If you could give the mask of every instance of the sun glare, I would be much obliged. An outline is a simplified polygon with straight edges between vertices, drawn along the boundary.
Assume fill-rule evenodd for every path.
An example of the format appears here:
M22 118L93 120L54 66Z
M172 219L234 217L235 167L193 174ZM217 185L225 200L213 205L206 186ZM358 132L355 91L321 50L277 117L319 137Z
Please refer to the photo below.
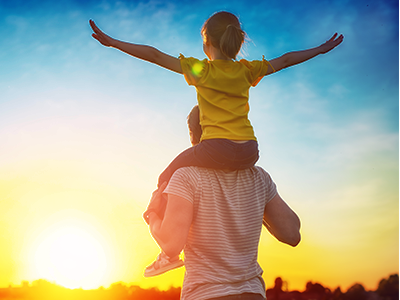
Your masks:
M61 226L56 226L48 233L45 236L38 246L35 253L35 261L36 271L40 278L46 279L68 288L82 288L86 289L97 288L101 285L102 280L107 270L107 261L105 252L100 242L84 228L78 227L74 224L64 224Z

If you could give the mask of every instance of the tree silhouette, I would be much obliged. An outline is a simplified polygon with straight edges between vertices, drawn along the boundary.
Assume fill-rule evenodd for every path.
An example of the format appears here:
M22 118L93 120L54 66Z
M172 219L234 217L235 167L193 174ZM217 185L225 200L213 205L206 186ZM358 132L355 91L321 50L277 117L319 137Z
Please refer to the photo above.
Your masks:
M169 290L161 291L156 288L144 289L138 286L133 285L129 286L121 282L114 283L108 288L101 287L95 290L69 289L41 279L34 281L30 286L28 281L23 281L21 287L16 287L0 288L0 300L55 300L143 300L179 300L181 289L172 287ZM267 300L373 300L399 300L399 278L398 274L394 274L380 281L376 291L366 291L362 284L356 283L343 293L339 287L332 291L319 283L307 282L304 292L283 290L284 282L281 277L276 278L274 288L266 290Z
M349 289L346 293L344 299L347 300L366 300L367 298L367 293L365 289L362 284L357 283L352 286Z
M378 287L377 292L381 297L385 297L385 299L390 300L399 299L399 274L395 274L390 276L388 279L383 279L379 282L379 286Z

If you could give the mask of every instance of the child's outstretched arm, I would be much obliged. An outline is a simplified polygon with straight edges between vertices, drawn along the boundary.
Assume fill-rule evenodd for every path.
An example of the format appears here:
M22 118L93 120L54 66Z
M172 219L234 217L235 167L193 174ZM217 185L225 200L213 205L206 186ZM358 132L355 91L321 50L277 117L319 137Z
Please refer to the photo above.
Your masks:
M153 63L170 70L178 73L182 74L182 71L179 59L164 53L155 48L150 46L134 44L120 41L109 36L99 29L94 22L95 21L90 20L89 22L91 27L93 31L92 37L99 41L103 45L107 47L112 47L117 49L130 55L143 60Z
M317 47L301 51L296 51L287 53L275 59L269 61L276 71L278 71L283 69L306 61L320 54L326 53L330 51L339 45L343 40L343 35L338 36L336 32L328 41L321 45ZM272 74L272 69L269 73L267 74Z

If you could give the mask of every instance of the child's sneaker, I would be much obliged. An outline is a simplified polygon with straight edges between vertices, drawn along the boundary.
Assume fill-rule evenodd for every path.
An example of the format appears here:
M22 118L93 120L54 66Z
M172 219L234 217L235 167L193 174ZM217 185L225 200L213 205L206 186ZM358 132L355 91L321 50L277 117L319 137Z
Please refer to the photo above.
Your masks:
M184 262L177 256L173 258L168 257L164 252L161 252L153 263L147 267L146 268L144 274L145 277L150 277L159 275L173 269L178 268L184 265Z

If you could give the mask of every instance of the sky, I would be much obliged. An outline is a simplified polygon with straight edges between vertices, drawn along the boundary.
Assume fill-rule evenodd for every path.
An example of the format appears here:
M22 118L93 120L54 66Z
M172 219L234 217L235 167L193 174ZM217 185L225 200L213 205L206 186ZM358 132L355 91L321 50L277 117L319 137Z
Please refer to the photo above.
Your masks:
M131 57L115 49L104 47L92 38L88 20L93 19L101 29L115 38L134 43L151 45L169 54L204 58L200 29L206 19L216 11L227 10L238 15L248 38L240 58L248 59L275 58L287 52L315 47L326 41L336 32L345 36L344 42L331 52L264 78L250 93L250 118L259 143L260 159L257 164L268 171L276 183L281 196L298 214L302 223L302 242L295 248L279 243L264 229L260 240L259 261L268 288L279 275L287 282L289 289L304 290L307 281L318 282L332 289L340 286L344 291L357 282L374 291L378 282L399 270L399 60L398 1L340 0L297 1L291 0L152 1L0 0L0 179L0 288L42 278L70 288L96 288L117 282L164 289L182 284L184 267L150 279L142 277L144 269L159 254L159 248L151 237L142 216L161 172L176 155L190 146L185 117L196 103L196 89L187 85L183 76Z

